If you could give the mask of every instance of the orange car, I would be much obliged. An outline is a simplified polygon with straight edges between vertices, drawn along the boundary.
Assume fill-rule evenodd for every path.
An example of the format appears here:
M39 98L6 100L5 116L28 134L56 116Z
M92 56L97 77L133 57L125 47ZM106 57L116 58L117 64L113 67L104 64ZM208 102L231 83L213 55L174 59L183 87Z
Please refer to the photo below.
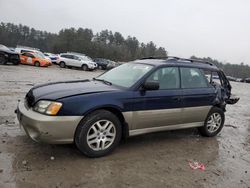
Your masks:
M41 53L29 52L25 52L21 54L20 55L20 59L22 64L34 65L35 66L40 67L38 66L45 67L52 65L51 61L45 58L45 57L42 53L40 54Z

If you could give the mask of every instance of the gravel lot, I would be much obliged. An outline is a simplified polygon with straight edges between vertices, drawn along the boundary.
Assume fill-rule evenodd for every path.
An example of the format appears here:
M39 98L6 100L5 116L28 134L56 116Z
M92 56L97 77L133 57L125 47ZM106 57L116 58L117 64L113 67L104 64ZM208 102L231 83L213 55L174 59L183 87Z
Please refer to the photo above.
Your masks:
M226 119L225 126L222 131L217 137L211 138L200 137L195 129L172 131L150 134L129 138L124 142L110 155L102 158L94 159L87 158L80 153L74 145L49 145L36 143L27 137L20 129L14 111L16 107L18 99L23 99L27 91L36 84L44 83L54 81L78 79L85 79L94 77L101 73L101 71L87 72L71 69L61 69L54 65L47 68L40 68L22 65L16 66L6 66L0 65L0 188L16 187L21 188L63 187L67 188L72 187L144 187L233 187L250 187L250 84L240 83L232 83L234 93L240 96L240 100L237 105L227 107ZM197 170L192 170L188 165L188 160L203 162L206 168L205 171Z

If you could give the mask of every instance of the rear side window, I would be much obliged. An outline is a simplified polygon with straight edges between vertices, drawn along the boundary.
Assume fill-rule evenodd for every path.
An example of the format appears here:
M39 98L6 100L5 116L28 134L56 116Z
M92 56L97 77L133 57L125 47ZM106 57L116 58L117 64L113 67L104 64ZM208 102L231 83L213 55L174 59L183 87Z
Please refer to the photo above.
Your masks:
M205 75L204 74L200 69L194 68L180 68L181 72L181 84L182 88L201 88L208 87L208 82Z
M28 53L24 53L23 56L34 58L34 56L32 54Z
M161 68L154 72L148 79L148 81L158 81L160 86L160 88L158 88L162 90L167 89L176 89L180 88L180 80L179 71L177 67L164 67L166 68Z

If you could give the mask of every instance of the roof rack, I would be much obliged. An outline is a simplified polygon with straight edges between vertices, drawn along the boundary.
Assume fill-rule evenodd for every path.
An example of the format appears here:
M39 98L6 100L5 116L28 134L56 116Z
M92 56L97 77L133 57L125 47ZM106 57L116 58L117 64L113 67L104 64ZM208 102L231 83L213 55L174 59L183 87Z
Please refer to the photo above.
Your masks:
M155 57L151 56L149 57L141 58L141 60L150 59L167 59L165 60L170 59L172 59L186 61L193 63L200 63L207 64L211 66L214 66L214 64L208 61L201 60L197 59L194 59L182 58L174 56L159 57Z

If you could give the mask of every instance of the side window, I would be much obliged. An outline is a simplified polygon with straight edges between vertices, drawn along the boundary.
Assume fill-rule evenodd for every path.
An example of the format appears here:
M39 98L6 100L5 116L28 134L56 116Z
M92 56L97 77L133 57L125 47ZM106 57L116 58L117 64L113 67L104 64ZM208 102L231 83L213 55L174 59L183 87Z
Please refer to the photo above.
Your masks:
M34 58L34 56L32 54L28 53L24 53L23 55L27 57Z
M208 82L205 75L204 74L200 69L194 68L181 68L181 82L182 88L201 88L208 87Z
M69 59L74 59L74 56L72 55L67 55Z
M61 57L65 58L69 58L69 55L63 55L65 54L61 55Z
M169 89L176 89L180 88L180 84L179 69L176 67L164 67L166 68L161 68L157 70L153 73L152 74L148 79L150 81L159 81L160 88L159 88L160 90Z
M32 51L26 50L21 50L21 53L27 52L31 52Z
M75 60L76 60L80 61L81 59L79 57L75 56L73 56Z
M28 53L24 53L21 55L28 57L27 54Z

